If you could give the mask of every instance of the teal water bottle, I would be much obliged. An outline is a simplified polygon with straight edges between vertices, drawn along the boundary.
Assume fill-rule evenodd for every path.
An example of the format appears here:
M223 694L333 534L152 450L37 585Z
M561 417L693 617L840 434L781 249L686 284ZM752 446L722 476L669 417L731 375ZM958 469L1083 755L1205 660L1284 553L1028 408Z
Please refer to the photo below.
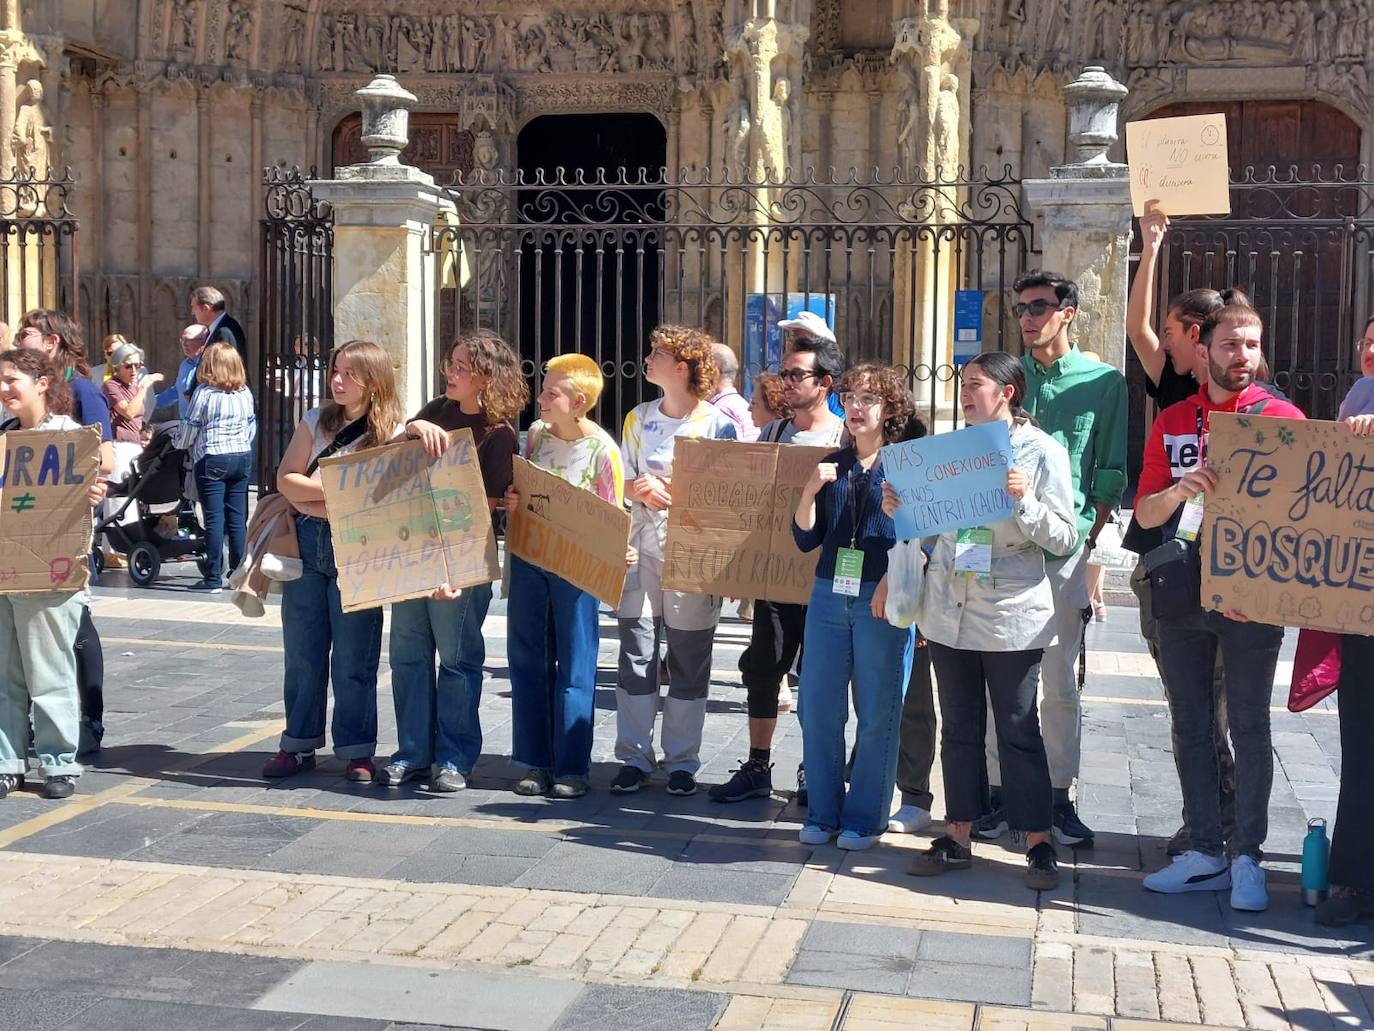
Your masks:
M1314 817L1308 824L1308 832L1304 840L1301 871L1302 898L1307 906L1315 906L1327 897L1329 886L1328 878L1330 846L1326 831L1326 820Z

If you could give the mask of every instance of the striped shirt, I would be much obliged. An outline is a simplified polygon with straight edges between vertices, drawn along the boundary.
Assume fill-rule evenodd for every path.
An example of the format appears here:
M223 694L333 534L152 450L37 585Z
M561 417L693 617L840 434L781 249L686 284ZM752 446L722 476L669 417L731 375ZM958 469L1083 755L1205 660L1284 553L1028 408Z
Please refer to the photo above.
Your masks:
M241 454L251 452L256 433L256 419L252 394L246 386L230 393L203 384L194 394L181 424L179 445L189 452L193 463L208 455Z

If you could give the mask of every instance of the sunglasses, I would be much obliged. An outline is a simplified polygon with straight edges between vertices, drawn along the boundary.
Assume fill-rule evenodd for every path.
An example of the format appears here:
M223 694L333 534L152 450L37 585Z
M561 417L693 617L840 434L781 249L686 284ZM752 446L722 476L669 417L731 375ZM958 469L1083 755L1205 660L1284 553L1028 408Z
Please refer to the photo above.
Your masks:
M1016 302L1012 308L1014 314L1018 319L1027 314L1033 317L1039 317L1051 312L1061 310L1063 305L1057 302L1038 299L1030 302Z
M820 379L820 374L813 370L793 369L781 371L778 374L779 378L785 382L796 384L800 384L808 378Z
M128 369L136 369L142 367L143 363L135 361L123 363L121 367Z

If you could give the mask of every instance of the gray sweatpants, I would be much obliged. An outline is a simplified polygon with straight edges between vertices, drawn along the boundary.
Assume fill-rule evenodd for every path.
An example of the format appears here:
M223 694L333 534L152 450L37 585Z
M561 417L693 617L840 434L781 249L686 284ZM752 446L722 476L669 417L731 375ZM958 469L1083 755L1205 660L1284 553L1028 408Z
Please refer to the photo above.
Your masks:
M655 718L662 709L662 725L660 735L663 768L669 773L681 770L695 775L701 764L699 757L709 686L715 628L682 631L666 625L662 618L646 615L636 618L619 618L620 653L618 666L616 759L650 773L657 763L653 740ZM660 698L659 661L662 643L668 646L669 685L666 698Z

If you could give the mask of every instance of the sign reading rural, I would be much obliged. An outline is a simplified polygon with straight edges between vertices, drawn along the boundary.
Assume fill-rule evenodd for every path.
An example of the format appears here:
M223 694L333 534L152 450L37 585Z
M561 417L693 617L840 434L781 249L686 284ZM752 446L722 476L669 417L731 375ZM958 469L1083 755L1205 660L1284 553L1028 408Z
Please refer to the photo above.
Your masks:
M816 555L801 553L793 539L791 525L799 492L817 465L832 449L806 446L693 439L681 439L676 443L663 577L664 586L673 590L806 605L815 579Z
M98 430L89 427L67 431L12 431L0 435L5 461L0 477L0 593L40 591L76 591L88 586L93 513L86 494L98 475L100 438Z
M1133 210L1137 217L1143 214L1147 202L1157 200L1160 211L1169 216L1208 214L1228 214L1230 210L1227 134L1225 115L1218 113L1137 121L1126 124L1126 143Z
M514 484L522 502L510 516L506 542L511 553L558 576L613 607L619 604L625 578L630 516L622 507L611 504L592 492L577 487L517 456L514 460Z
M1009 432L1005 422L999 421L882 447L881 458L884 475L903 502L893 518L898 540L910 540L958 529L987 526L1012 516L1013 502L1005 489L1007 473L1012 458Z
M1219 475L1219 483L1207 498L1201 535L1204 607L1222 611L1236 610L1255 620L1271 624L1365 633L1374 625L1374 439L1355 436L1345 424L1213 413L1208 427L1208 463Z
M430 459L420 441L408 440L320 461L320 474L331 530L343 610L347 612L428 595L440 586L465 587L500 579L495 539L472 434L465 428L451 433L449 448L437 459Z

